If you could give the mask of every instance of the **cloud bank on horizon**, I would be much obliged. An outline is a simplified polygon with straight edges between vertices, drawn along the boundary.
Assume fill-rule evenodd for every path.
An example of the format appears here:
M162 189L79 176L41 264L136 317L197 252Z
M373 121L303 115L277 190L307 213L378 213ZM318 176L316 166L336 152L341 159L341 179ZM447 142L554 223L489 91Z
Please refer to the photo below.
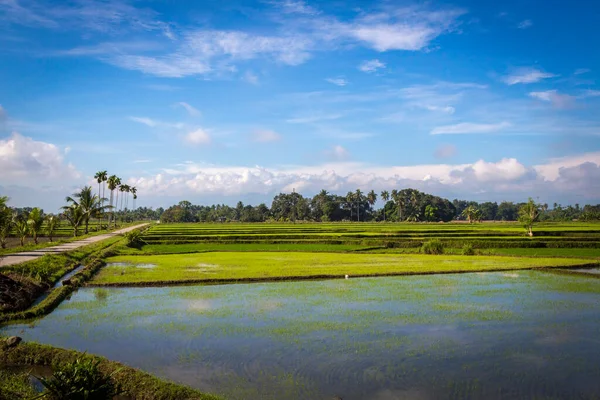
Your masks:
M589 4L562 9L509 2L498 5L465 0L448 3L357 1L341 6L329 2L288 0L230 2L227 7L205 2L164 3L120 0L81 0L56 6L45 0L0 1L0 81L0 194L12 197L12 204L58 209L65 195L83 184L92 184L95 171L107 169L138 188L139 205L164 206L183 199L198 202L269 201L274 194L293 190L310 195L324 189L341 194L357 188L378 190L411 187L447 197L486 200L523 200L530 196L549 202L600 203L600 91L596 81L599 61L589 56L589 44L600 40Z

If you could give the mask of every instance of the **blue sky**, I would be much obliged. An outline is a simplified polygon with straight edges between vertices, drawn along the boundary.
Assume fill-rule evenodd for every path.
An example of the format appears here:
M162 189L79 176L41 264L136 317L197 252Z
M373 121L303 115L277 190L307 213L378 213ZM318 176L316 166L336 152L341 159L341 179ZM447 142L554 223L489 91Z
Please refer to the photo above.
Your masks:
M105 169L138 188L139 205L165 206L184 199L199 203L270 200L274 194L294 189L310 196L322 188L341 194L357 188L377 190L411 187L452 198L520 201L532 196L546 202L583 203L600 202L600 85L596 84L600 67L598 22L600 6L588 1L507 1L503 2L303 1L79 1L0 0L0 193L10 196L14 205L41 205L51 210L60 206L65 195L91 181L96 171Z

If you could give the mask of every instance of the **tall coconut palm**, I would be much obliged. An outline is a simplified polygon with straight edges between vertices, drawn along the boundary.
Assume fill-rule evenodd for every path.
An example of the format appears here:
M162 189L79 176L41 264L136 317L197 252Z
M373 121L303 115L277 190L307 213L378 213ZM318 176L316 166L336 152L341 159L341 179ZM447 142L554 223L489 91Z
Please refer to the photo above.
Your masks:
M35 244L38 244L38 234L42 231L42 227L44 222L44 217L42 211L36 207L31 210L28 216L27 223L29 231L32 234Z
M133 209L135 212L136 208L137 190L138 189L134 186L132 186L131 189L131 191L133 199Z
M101 188L101 184L107 180L107 171L98 171L95 175L94 177L96 180L98 184L98 196L99 198L103 198L104 196L100 189Z
M372 210L374 205L377 200L377 195L374 190L371 190L367 195L367 200Z
M51 214L46 216L46 233L49 237L49 241L52 242L53 241L53 237L56 230L60 225L62 221L57 217L59 216L51 215Z
M386 212L385 207L390 197L389 192L386 190L385 190L380 193L381 197L384 202L383 213L384 221L385 223L386 217Z
M84 220L84 214L81 206L74 204L62 207L63 211L64 209L63 216L65 217L72 227L74 232L74 237L78 236L78 231L81 224Z
M352 222L353 211L354 193L350 191L349 191L345 197L346 203L348 206L350 210L351 216L350 214L350 219Z
M114 192L118 187L121 183L121 180L115 175L111 175L107 180L107 184L108 188L110 191L110 199L109 206L112 211L112 212L109 219L109 226L110 228L111 219L114 219L114 207L113 203L114 197ZM116 225L116 219L115 221L115 227ZM117 198L118 196L118 191L117 193Z
M392 189L391 196L392 200L395 202L398 210L398 219L401 223L400 206L400 202L399 193L395 188L393 191Z
M78 192L74 193L72 197L70 196L66 197L66 201L80 207L83 214L83 221L85 224L85 234L88 234L89 218L100 215L104 211L105 207L101 205L101 200L98 196L93 194L91 186L86 186Z
M357 221L360 222L360 205L362 201L363 197L363 194L361 190L359 189L357 189L355 193L355 197L357 204Z

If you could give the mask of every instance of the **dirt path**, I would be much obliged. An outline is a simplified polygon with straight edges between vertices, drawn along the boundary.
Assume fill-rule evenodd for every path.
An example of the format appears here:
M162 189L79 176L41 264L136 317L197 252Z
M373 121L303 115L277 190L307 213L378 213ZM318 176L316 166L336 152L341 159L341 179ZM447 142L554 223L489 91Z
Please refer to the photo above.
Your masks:
M24 252L9 254L0 257L0 267L9 266L33 260L48 254L54 254L66 252L74 249L104 240L112 237L144 226L149 224L142 224L128 227L112 232L91 237L84 239L55 246Z

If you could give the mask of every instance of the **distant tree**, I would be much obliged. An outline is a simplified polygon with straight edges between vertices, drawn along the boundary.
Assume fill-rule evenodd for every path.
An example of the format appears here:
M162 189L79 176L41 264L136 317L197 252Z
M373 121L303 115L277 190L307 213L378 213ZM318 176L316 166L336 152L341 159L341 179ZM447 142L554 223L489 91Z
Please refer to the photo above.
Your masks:
M498 206L496 217L497 220L508 221L516 221L518 217L518 206L511 202L501 202Z
M356 203L357 207L357 221L360 222L360 207L363 200L363 193L360 189L356 189L354 196L354 199Z
M74 237L78 236L79 228L83 222L85 218L84 211L83 213L82 207L76 204L72 204L67 206L62 207L63 211L63 216L69 223L73 229Z
M374 190L371 190L367 195L367 200L370 206L371 210L372 210L377 200L377 195Z
M61 223L60 217L59 219L58 216L52 215L47 215L46 218L46 232L49 238L49 241L52 242L53 240L54 234L56 230L57 230Z
M7 205L9 198L5 196L0 196L0 247L4 249L6 246L7 240L13 227L12 211Z
M13 225L17 234L20 240L20 246L24 246L26 239L29 233L29 226L26 218L22 215L14 215L13 220Z
M540 205L535 203L533 199L529 198L527 203L523 204L519 209L519 215L518 219L525 229L528 236L533 237L533 226L535 222L537 222L540 216Z
M83 214L83 222L85 225L85 233L87 235L90 218L98 216L104 211L105 207L101 205L102 201L98 196L93 194L91 186L86 186L71 196L66 196L66 201L80 207Z
M27 223L29 231L33 237L35 244L38 244L38 234L42 231L42 227L44 222L44 217L41 210L36 207L30 212L28 216Z
M385 190L380 193L381 197L384 202L383 211L383 213L384 223L386 219L386 205L390 198L389 192L386 190Z
M121 179L115 175L111 175L107 180L107 184L108 188L110 191L110 196L109 207L112 211L109 218L109 226L110 228L111 220L115 219L115 224L115 228L116 226L116 221L115 217L114 216L114 210L116 202L114 203L113 204L114 195L114 191L118 188L121 183ZM118 197L118 191L117 193L117 199Z
M468 206L468 207L463 210L462 215L466 219L468 220L470 224L480 219L481 217L481 213L475 206L471 205Z
M432 205L427 205L425 209L425 219L428 221L433 222L431 221L436 221L438 217L437 216L438 208Z

